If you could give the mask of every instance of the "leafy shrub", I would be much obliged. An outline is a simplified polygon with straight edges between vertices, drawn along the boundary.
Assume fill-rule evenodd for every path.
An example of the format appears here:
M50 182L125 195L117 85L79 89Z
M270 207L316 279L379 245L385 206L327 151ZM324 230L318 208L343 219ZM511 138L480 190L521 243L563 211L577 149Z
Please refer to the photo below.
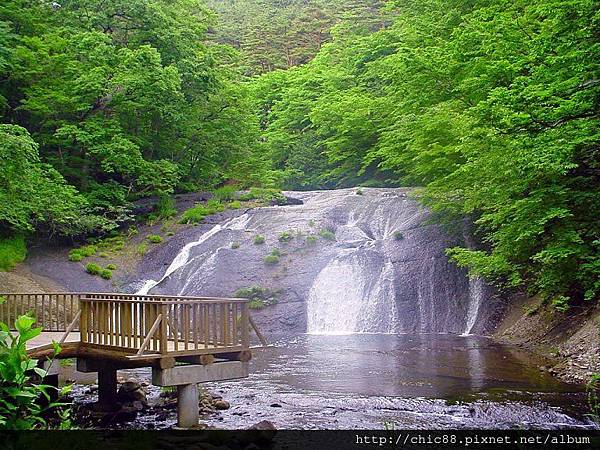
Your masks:
M240 248L240 244L238 242L234 242L231 244L231 248L233 249L237 249Z
M281 252L278 248L274 248L271 252L270 254L274 256L281 256Z
M227 207L231 209L240 209L241 207L241 202L236 200L237 201L233 201L229 203L228 203Z
M288 242L292 240L293 238L293 234L290 232L287 231L285 232L280 233L278 240L281 242Z
M264 257L264 261L266 264L273 265L277 264L280 260L279 256L270 254Z
M256 235L254 238L254 244L256 245L260 245L265 243L265 237L261 235Z
M142 243L138 245L137 249L137 253L142 256L143 256L147 253L148 249L148 247L146 243Z
M103 239L97 243L97 247L104 250L116 252L124 249L126 237L122 235L116 235L114 236Z
M17 264L24 261L26 256L26 246L24 236L16 236L10 238L0 239L0 271L7 271L12 269Z
M69 252L69 260L76 262L83 260L85 257L89 257L95 255L98 251L98 246L92 244L73 249Z
M85 267L86 272L92 275L99 275L103 269L98 265L94 263L88 263Z
M248 304L251 309L261 309L267 306L273 305L278 302L277 298L278 292L272 291L270 289L261 287L257 285L255 285L248 288L244 288L238 289L233 296L240 298L246 298L250 300Z
M263 309L266 305L265 302L259 299L253 299L248 302L248 306L250 309L259 310Z
M79 253L70 253L69 256L69 260L73 262L77 262L82 261L84 257Z
M17 430L26 430L51 427L45 417L49 412L67 406L63 403L49 402L51 397L49 393L56 388L36 382L32 376L32 372L42 379L46 376L46 371L37 367L37 361L29 358L26 347L28 341L38 336L41 332L41 328L33 328L35 319L27 315L17 317L15 324L16 334L10 332L9 327L0 322L0 429ZM67 393L71 386L59 390L59 395ZM54 352L55 356L60 351L60 347L55 343ZM39 400L46 399L46 405Z
M139 232L136 226L134 225L130 225L127 231L127 235L129 239L130 238L138 234Z
M285 202L285 197L280 190L276 189L266 188L262 188L252 187L249 192L242 194L239 198L244 201L255 200L266 203L274 202L279 203Z
M108 269L102 269L99 274L101 278L108 280L110 280L112 277L112 271Z
M565 296L557 296L553 298L551 302L551 306L560 312L564 312L568 311L569 307L569 298Z
M117 266L113 264L108 264L106 267L107 270L109 270L113 271L117 269Z
M168 219L177 215L177 211L175 207L175 200L171 196L167 195L162 195L159 199L155 207L155 214L157 218L164 219Z
M237 186L231 185L225 185L215 190L212 197L220 202L225 202L232 201L236 199L237 190L238 190Z
M175 232L171 231L167 231L166 234L166 236L170 237L175 235Z
M163 242L163 238L161 236L157 235L151 235L147 236L147 238L148 241L154 244L158 244Z
M182 216L180 223L185 224L196 224L201 222L206 216L211 215L224 210L226 208L217 200L211 199L205 204L199 204L185 211Z
M319 236L327 240L331 240L331 241L335 240L335 233L328 229L324 229L319 232Z
M360 195L362 196L364 194L362 189L360 188L359 187L356 191L356 195Z
M404 237L403 233L399 231L395 231L393 234L394 239L397 241L403 240L404 238Z
M98 254L99 257L104 258L108 258L109 254L105 252L102 252Z

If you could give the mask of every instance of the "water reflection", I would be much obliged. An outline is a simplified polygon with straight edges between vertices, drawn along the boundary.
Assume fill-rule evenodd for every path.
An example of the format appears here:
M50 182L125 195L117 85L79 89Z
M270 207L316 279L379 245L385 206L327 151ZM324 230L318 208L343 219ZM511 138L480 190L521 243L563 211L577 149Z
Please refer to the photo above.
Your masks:
M258 350L252 364L252 372L268 376L271 382L307 391L345 392L363 395L446 398L494 389L506 389L533 392L559 392L578 391L577 387L566 385L540 371L536 365L544 363L530 354L503 346L485 338L474 336L436 335L398 335L357 334L338 336L301 335L291 339L279 339L272 348Z

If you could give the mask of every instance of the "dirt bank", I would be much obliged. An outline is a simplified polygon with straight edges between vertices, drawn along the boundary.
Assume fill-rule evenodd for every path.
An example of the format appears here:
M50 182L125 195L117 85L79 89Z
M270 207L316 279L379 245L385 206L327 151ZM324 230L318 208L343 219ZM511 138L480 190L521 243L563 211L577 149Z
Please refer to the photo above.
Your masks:
M539 298L520 297L516 299L494 337L499 341L523 347L547 357L550 363L542 368L565 381L579 383L588 381L594 373L600 373L600 307L591 305L571 308L567 313L561 313L542 304Z

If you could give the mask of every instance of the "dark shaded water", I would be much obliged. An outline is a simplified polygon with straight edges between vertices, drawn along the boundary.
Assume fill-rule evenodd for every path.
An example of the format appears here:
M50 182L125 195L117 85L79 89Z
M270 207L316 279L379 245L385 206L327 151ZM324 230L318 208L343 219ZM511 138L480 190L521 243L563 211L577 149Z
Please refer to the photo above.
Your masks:
M297 391L317 391L386 396L448 398L495 389L521 390L531 392L571 392L578 389L572 385L563 384L540 370L536 364L543 364L542 360L536 360L532 354L500 345L489 339L473 336L439 335L402 335L354 334L341 336L306 335L274 341L272 349L256 349L252 367L255 378L283 387L292 387Z
M560 383L537 367L544 363L529 353L497 344L489 339L471 336L441 335L394 335L357 334L342 336L302 335L274 340L269 348L255 349L249 379L207 384L207 388L231 402L232 408L219 415L206 417L203 422L221 428L245 428L261 420L270 420L279 428L424 428L553 428L595 427L585 418L586 397L582 387ZM153 424L158 427L171 426L175 418L173 414L168 420ZM140 419L136 426L144 427L154 419L148 416ZM136 376L149 378L149 373L137 371ZM152 388L151 398L158 396L158 389Z

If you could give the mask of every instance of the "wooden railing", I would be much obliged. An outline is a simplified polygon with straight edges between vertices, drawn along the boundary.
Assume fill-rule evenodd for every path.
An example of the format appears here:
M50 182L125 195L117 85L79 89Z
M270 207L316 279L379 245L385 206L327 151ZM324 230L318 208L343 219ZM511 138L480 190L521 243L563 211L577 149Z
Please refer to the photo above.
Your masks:
M36 319L36 326L42 327L44 331L65 331L76 316L79 309L79 301L82 294L76 293L0 293L0 314L0 322L7 324L9 328L14 329L14 322L20 316L29 313L33 315Z
M12 294L0 294L6 300L0 307L0 321L12 325L18 316L30 312L37 318L37 326L41 326L44 331L68 331L79 330L81 344L118 351L139 356L157 355L182 356L200 354L224 353L241 351L249 349L249 330L251 325L247 299L195 297L182 297L149 295L92 293Z
M249 312L247 299L233 299L186 297L147 296L108 294L86 294L81 297L82 314L80 321L81 339L83 343L99 346L107 346L135 352L139 355L151 353L184 356L198 354L241 351L249 349Z

